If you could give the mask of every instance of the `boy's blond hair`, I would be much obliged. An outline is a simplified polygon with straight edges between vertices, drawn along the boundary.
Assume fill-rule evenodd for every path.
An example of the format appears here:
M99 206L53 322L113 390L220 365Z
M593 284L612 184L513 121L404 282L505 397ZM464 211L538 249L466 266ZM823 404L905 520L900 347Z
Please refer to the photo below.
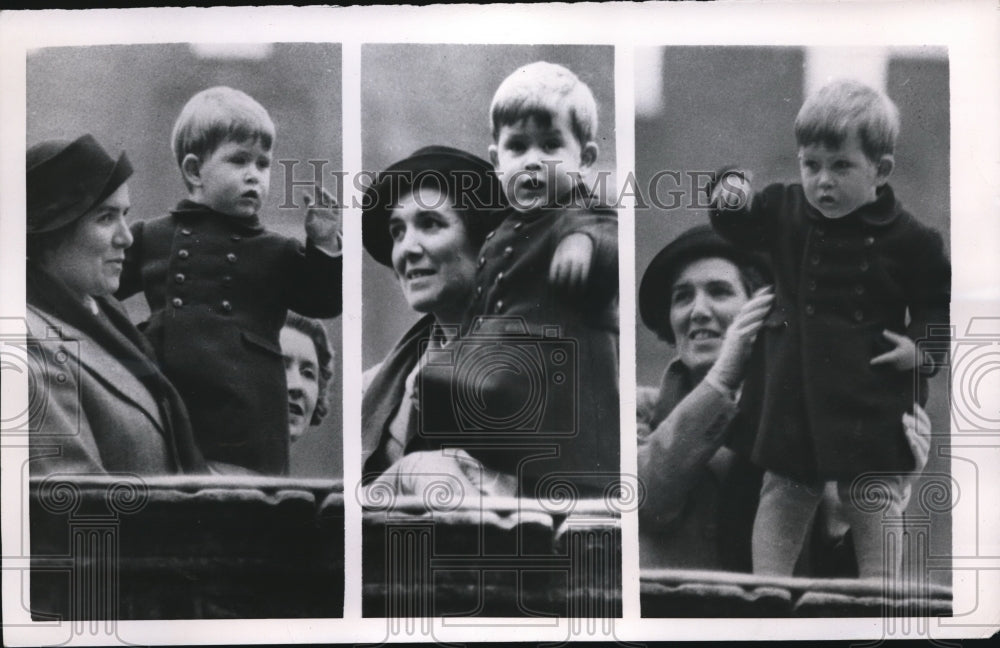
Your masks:
M499 86L492 100L490 111L493 141L497 141L500 129L531 117L546 127L561 110L567 110L573 134L582 146L594 140L597 132L598 120L597 105L590 88L568 69L560 65L540 61L523 66L507 77Z
M184 106L174 125L171 137L172 149L179 167L188 154L193 154L202 160L213 152L224 142L257 140L269 151L275 138L275 127L266 109L246 93L226 86L218 86L199 91Z
M871 161L876 162L884 155L893 155L899 128L899 115L897 107L884 93L857 81L843 79L831 82L811 94L803 104L795 121L795 136L799 146L822 144L830 148L839 148L852 133L857 133L863 152Z

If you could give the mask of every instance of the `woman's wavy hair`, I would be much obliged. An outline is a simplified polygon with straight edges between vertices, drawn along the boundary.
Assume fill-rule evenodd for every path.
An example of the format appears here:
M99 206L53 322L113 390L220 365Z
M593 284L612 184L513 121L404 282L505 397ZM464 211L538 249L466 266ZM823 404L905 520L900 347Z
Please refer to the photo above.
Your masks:
M314 426L320 424L329 411L329 388L333 375L333 352L330 347L324 325L318 320L305 317L290 311L287 316L285 325L306 335L312 340L316 349L319 366L318 394L317 401L310 425Z

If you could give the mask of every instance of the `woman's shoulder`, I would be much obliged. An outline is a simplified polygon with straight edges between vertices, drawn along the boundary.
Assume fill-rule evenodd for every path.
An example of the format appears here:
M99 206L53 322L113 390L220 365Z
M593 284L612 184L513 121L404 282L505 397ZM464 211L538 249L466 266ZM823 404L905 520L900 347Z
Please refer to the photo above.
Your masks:
M33 304L29 303L26 306L26 313L27 337L35 341L58 339L63 340L77 338L79 333L73 326L51 313Z
M362 395L364 395L375 378L383 368L384 360L379 362L363 372L362 377Z

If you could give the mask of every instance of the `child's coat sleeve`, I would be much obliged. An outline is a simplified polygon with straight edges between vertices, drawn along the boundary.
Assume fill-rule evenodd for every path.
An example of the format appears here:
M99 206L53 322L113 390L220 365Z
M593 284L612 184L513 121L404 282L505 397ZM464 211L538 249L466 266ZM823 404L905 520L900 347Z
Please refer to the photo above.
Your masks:
M304 246L297 241L289 238L287 256L289 260L287 274L288 308L305 316L319 318L332 318L340 315L342 311L342 287L343 265L342 254L332 255L320 249L310 242Z

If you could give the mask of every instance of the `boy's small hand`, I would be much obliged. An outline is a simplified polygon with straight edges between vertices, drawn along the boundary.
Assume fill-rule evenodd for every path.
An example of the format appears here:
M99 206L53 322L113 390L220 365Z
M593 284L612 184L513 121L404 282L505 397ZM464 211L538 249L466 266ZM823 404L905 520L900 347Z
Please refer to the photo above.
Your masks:
M723 174L713 191L711 197L711 204L719 209L741 209L748 206L752 198L752 188L748 172L733 170Z
M589 277L593 253L593 243L589 236L578 232L567 235L559 244L554 254L549 273L549 283L572 293L577 293L582 291Z
M910 371L916 366L916 353L915 344L908 337L889 330L883 330L883 336L894 345L893 349L874 358L870 361L870 365L887 365L900 371Z
M306 205L306 213L305 226L307 237L313 244L329 253L336 253L340 251L338 235L340 225L336 199L321 187L317 186L320 199L319 204L314 204L311 198L307 193L304 197Z

